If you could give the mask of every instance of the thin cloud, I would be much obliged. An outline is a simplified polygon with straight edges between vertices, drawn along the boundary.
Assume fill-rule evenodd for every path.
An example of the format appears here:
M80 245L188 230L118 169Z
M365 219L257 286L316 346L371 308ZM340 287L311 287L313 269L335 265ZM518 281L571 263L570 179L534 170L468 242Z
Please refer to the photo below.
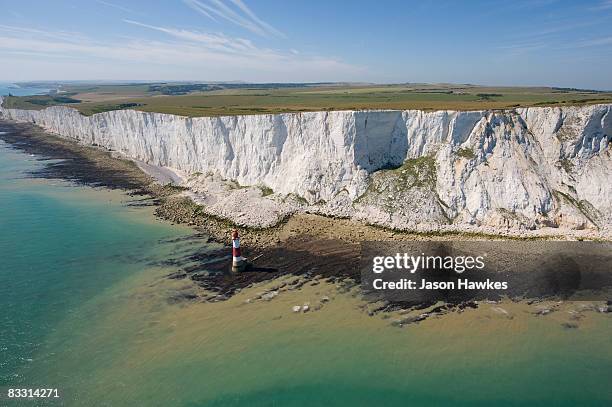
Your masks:
M564 19L552 21L536 30L528 31L524 31L514 34L507 38L508 44L496 47L496 48L506 50L517 53L524 53L543 49L547 49L553 51L588 47L586 46L607 45L606 39L594 39L578 41L568 41L567 37L576 38L580 38L586 27L607 26L609 18L592 18L587 21L575 21Z
M527 42L523 43L518 43L514 44L502 45L495 48L503 50L512 54L521 54L539 50L540 50L549 46L545 43L541 42Z
M575 48L579 48L590 47L601 46L612 45L612 36L608 36L610 37L603 37L580 41L573 44L574 49Z
M518 38L529 38L533 39L535 38L552 37L564 34L567 32L576 31L584 28L608 23L608 19L595 19L591 18L587 21L582 21L576 22L574 18L573 20L562 19L550 22L536 30L524 31L516 33L511 37Z
M0 24L0 30L15 36L21 36L21 37L33 35L34 36L38 36L50 38L68 42L77 42L85 38L79 33L67 31L48 31L44 30L21 27Z
M151 25L132 20L125 19L124 22L141 27L161 32L171 36L175 38L191 42L201 43L209 48L230 53L250 53L255 54L262 51L253 45L251 41L240 38L232 38L220 33L218 34L213 34L195 31L191 31L182 29L169 28Z
M274 35L280 37L285 37L285 35L264 21L260 19L240 0L229 0L246 14L254 21L269 32Z
M603 0L596 6L591 8L591 10L595 11L602 10L612 9L612 0Z
M198 0L184 0L184 3L196 11L216 22L218 17L241 27L258 35L265 37L275 36L276 37L286 37L283 33L273 27L268 23L259 18L247 5L240 0L229 0L233 8L222 0L205 0L205 3Z
M603 47L612 45L612 39L611 35L606 37L594 38L577 41L561 44L557 44L555 45L543 42L522 43L505 45L496 47L498 49L506 51L515 54L520 54L540 50L546 48L557 51L566 50L573 50L592 47Z
M521 9L531 9L535 8L546 7L558 2L560 0L528 0L524 2L515 2L511 3L513 7L515 7Z
M116 4L103 0L96 0L97 3L113 8L126 12L130 13L134 13L134 11L128 8L121 5Z
M134 72L142 74L142 79L151 77L181 80L229 80L238 79L250 81L327 81L359 77L365 72L362 68L347 64L335 58L313 55L302 55L259 47L247 40L229 37L221 34L211 34L150 25L128 20L130 24L164 33L169 39L155 40L148 38L122 38L110 40L97 40L81 35L71 36L64 32L53 32L27 27L0 26L0 59L4 61L0 66L0 76L12 77L26 74L20 67L31 67L39 76L41 71L33 68L32 61L36 60L50 66L62 75L72 75L76 78L87 79L101 74L110 79L124 79ZM143 66L147 67L146 72L141 71Z
M190 7L191 8L203 15L216 22L218 21L214 16L207 12L205 6L203 5L197 1L193 0L184 0L184 3Z

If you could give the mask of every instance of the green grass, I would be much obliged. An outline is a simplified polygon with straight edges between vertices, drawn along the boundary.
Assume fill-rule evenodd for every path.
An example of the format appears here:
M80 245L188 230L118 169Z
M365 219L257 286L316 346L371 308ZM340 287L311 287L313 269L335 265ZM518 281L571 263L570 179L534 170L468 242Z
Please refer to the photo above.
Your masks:
M423 156L418 158L406 160L399 168L389 171L396 174L400 182L397 185L397 187L406 188L410 189L416 187L420 188L425 187L432 189L435 189L437 178L435 158L428 156Z
M392 169L385 169L377 171L374 176L365 192L354 201L358 203L364 199L372 195L383 196L389 192L404 191L414 188L425 188L429 190L435 191L437 176L435 158L428 156L425 156L414 159L408 159L399 167Z
M274 192L272 189L264 185L260 185L258 186L262 193L262 197L268 196L273 194Z
M566 173L571 174L573 170L574 166L571 160L567 159L568 158L564 158L559 161L561 166L565 171Z
M472 149L468 148L462 148L457 151L457 156L468 159L472 159L476 156L475 155Z
M54 96L52 95L37 95L33 96L16 97L10 96L5 98L4 107L8 108L23 109L37 110L52 106L61 105L67 105L77 107L76 105L80 104L81 100L70 97L71 95Z
M554 106L601 103L612 103L612 92L608 92L540 87L488 87L468 85L434 84L360 85L257 85L227 85L179 87L180 91L191 88L208 90L201 90L182 95L168 95L168 85L137 84L133 85L78 85L64 86L62 96L68 96L81 102L68 104L86 115L128 108L144 111L166 113L187 116L213 116L339 110L385 109L458 110L502 109L532 106ZM31 97L9 97L5 107L29 109L39 109L56 104L66 104L50 96Z

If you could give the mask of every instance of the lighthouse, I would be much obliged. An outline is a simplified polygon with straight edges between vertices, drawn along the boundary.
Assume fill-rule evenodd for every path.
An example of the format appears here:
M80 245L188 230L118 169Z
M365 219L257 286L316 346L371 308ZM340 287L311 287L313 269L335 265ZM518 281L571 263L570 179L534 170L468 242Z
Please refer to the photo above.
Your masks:
M246 259L241 256L240 241L238 230L234 229L232 233L232 272L239 272L244 270L246 266Z

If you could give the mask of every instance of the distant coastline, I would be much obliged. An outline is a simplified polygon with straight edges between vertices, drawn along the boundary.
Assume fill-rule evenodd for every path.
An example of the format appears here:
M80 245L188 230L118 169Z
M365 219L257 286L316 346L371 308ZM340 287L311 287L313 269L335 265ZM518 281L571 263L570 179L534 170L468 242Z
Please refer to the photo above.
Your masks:
M54 89L50 87L26 86L22 86L16 83L12 82L0 82L0 96L9 96L7 95L20 96L43 95L50 93Z

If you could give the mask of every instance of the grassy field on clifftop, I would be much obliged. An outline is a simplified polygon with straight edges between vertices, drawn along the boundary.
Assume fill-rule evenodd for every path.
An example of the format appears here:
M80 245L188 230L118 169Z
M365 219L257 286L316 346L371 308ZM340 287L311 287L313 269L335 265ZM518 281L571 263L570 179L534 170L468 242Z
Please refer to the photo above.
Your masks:
M8 97L4 107L31 109L40 109L54 105L68 105L87 115L114 110L129 109L189 116L214 116L333 110L387 109L460 110L499 109L532 106L552 106L603 103L612 103L612 92L606 92L561 88L539 87L488 87L469 85L435 84L361 85L351 84L250 84L151 83L147 84L103 85L62 85L58 94L42 96Z

